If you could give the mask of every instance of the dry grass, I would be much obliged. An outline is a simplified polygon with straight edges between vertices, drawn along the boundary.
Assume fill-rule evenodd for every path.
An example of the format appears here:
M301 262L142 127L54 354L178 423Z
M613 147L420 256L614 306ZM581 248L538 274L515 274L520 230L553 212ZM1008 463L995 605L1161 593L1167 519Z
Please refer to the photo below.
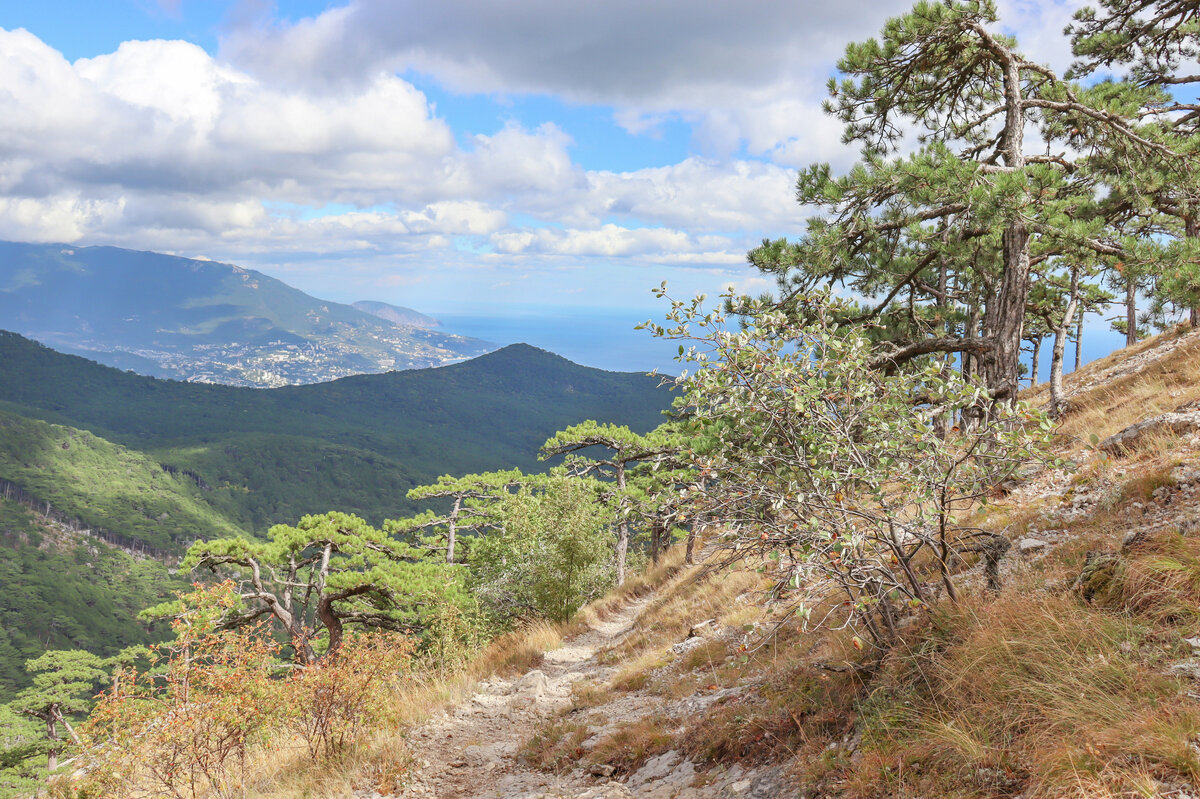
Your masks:
M1134 374L1120 377L1070 397L1070 406L1059 431L1064 439L1085 444L1093 433L1102 439L1142 419L1171 411L1182 404L1200 399L1200 337L1183 345ZM1067 376L1065 383L1068 393L1072 386L1086 381L1123 359L1144 352L1182 334L1176 331L1170 331L1086 365L1077 373ZM1021 398L1039 406L1047 405L1049 398L1048 388L1043 386L1022 393Z
M1200 779L1200 757L1189 745L1200 732L1200 709L1181 692L1179 682L1164 675L1157 660L1144 654L1154 631L1146 621L1088 606L1069 596L1035 595L1014 591L995 601L976 600L942 616L917 647L910 648L874 687L872 697L858 707L865 714L863 757L840 774L851 788L850 797L900 793L954 796L993 795L1060 796L1157 795L1133 793L1149 784L1161 786Z
M520 753L522 760L538 770L553 772L560 772L569 767L574 767L586 753L581 744L591 735L587 724L566 720L560 720L540 730L523 746Z
M1166 625L1181 624L1191 626L1200 620L1200 539L1172 532L1161 534L1138 545L1135 551L1116 560L1108 575L1108 584L1096 587L1096 601L1108 607L1117 608Z
M620 643L602 654L611 662L624 662L635 656L650 652L660 652L685 639L693 626L708 620L724 623L725 617L743 610L735 600L739 595L756 592L764 587L761 575L745 569L730 568L707 574L696 569L679 572L669 579L650 606L644 610L635 627Z
M669 720L654 716L648 716L621 727L600 739L587 757L591 762L613 765L617 774L627 774L635 771L650 758L667 751L673 747L674 739Z

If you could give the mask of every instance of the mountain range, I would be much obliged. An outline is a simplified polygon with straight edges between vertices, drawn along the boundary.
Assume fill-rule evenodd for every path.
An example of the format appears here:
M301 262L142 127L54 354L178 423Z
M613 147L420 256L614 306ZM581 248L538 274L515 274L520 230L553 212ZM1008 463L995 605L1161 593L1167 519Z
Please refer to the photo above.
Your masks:
M375 522L413 510L404 496L408 489L446 473L459 474L515 467L531 470L545 468L535 457L539 446L557 431L585 419L624 424L643 433L659 423L672 398L655 377L634 373L616 373L585 367L529 345L513 345L466 362L443 367L355 376L318 384L264 390L166 380L137 375L53 350L14 333L0 333L0 409L19 417L77 429L143 455L156 464L193 475L208 488L197 496L231 524L254 531L310 513L338 509L358 513ZM55 471L37 457L67 458L69 442L53 438L49 442L10 447L7 463L0 447L0 477L30 487L29 481ZM186 525L151 524L137 534L145 543L165 550L181 547L195 537ZM42 490L78 491L80 480L47 477ZM79 496L73 504L92 514L105 503ZM12 440L16 433L10 426L0 437Z
M353 306L318 299L265 274L229 264L112 247L0 242L0 326L64 351L79 354L108 365L146 375L190 381L256 387L270 387L321 382L349 375L436 366L466 359L496 349L491 343L436 330L437 320L407 308L369 301Z

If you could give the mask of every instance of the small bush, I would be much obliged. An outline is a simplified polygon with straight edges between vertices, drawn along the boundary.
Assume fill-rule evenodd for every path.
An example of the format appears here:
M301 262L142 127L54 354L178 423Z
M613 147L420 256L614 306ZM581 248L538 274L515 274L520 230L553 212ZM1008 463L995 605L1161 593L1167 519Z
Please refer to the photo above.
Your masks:
M578 762L586 752L581 745L590 735L586 724L569 721L558 721L539 731L522 747L520 754L523 760L538 770L559 772Z
M392 693L400 676L408 671L414 646L411 639L399 634L378 632L371 634L355 634L346 638L336 655L297 672L288 680L284 691L286 698L285 725L303 739L313 760L336 755L359 740L366 731L378 725L387 713Z

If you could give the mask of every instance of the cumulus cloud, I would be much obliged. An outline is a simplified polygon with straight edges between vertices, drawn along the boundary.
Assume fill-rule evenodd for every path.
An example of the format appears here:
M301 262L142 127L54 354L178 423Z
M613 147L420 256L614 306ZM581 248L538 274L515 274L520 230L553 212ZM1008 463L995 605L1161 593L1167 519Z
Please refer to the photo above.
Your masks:
M355 0L314 17L289 24L250 14L235 18L217 56L183 41L127 41L113 52L71 62L31 32L0 30L0 238L99 243L199 254L259 265L354 258L359 270L420 269L453 262L458 270L499 268L509 262L553 268L620 261L709 271L727 281L759 238L799 232L803 215L792 199L796 166L824 159L845 167L854 155L840 143L841 125L819 111L826 78L846 42L875 34L886 17L908 8L910 0L846 0L839 4L798 3L793 0L686 2L518 0L501 4L453 0ZM690 126L694 154L671 163L630 171L586 169L572 158L572 131L553 121L456 131L406 76L412 70L466 94L536 94L611 109L615 123L634 136L655 137L667 122ZM1021 35L1028 53L1061 67L1069 57L1058 33L1079 1L1001 0L1007 26ZM408 272L394 279L420 284L420 275Z
M735 152L744 144L755 154L788 156L790 143L805 140L808 119L817 116L829 69L847 42L874 34L886 18L910 6L909 0L853 0L832 4L797 3L792 0L762 0L749 4L727 0L709 2L612 0L563 3L558 0L522 0L500 4L455 0L429 4L413 0L358 0L293 23L256 24L234 29L222 42L222 55L254 74L311 89L342 91L383 71L428 73L445 86L460 93L549 94L574 102L611 106L619 123L632 132L650 131L664 112L678 112L698 123L697 144L715 155Z
M179 41L125 42L115 52L71 63L29 32L0 30L0 81L11 89L0 98L0 188L5 196L3 229L13 238L79 240L231 253L233 249L329 252L377 247L405 250L445 243L453 236L492 237L504 231L513 212L573 228L574 234L550 243L544 231L532 234L544 253L659 256L664 263L685 254L722 264L743 247L747 232L792 225L796 216L789 198L792 170L768 163L690 158L674 165L621 173L583 169L570 158L571 137L553 122L529 130L511 123L492 133L471 135L461 146L419 90L397 76L380 73L334 94L283 87L215 59L197 46ZM272 209L281 203L309 209L341 204L352 209L306 219ZM694 247L696 231L724 231L720 246ZM517 242L526 234L512 229L497 242ZM679 235L667 235L653 226L672 227Z

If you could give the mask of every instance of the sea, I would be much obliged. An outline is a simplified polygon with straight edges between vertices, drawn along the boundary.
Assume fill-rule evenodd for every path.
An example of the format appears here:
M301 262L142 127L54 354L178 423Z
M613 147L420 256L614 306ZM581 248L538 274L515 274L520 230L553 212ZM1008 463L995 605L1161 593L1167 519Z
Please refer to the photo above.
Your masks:
M650 318L651 313L625 310L575 309L569 312L519 314L499 316L431 313L443 323L439 331L478 338L502 346L517 343L524 343L555 353L581 365L617 372L649 372L656 369L662 374L677 374L683 367L674 360L680 343L654 338L649 331L633 329Z
M633 328L653 316L650 312L618 309L573 309L569 312L535 312L498 315L447 313L432 314L442 322L441 331L479 338L502 346L515 343L526 343L557 354L582 365L618 372L649 372L656 369L662 374L678 374L685 366L675 360L680 342L657 339L647 331ZM1098 315L1090 315L1085 321L1083 363L1103 357L1124 346L1124 336L1112 330L1107 321ZM1042 344L1039 362L1039 382L1049 379L1052 339L1046 339ZM1074 342L1068 343L1065 355L1065 373L1072 371L1075 359ZM1027 369L1031 364L1031 353L1027 349L1022 359ZM654 316L654 321L661 323L662 319Z

